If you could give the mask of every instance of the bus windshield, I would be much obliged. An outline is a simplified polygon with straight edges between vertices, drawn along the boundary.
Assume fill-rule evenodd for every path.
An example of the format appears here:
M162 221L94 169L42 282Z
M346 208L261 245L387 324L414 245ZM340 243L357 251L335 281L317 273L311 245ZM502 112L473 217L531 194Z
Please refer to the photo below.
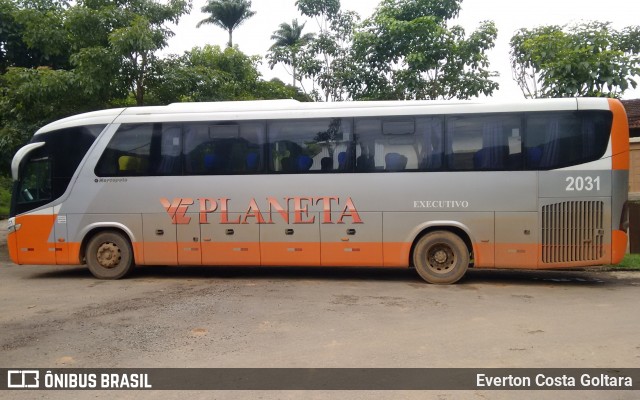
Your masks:
M68 128L36 135L31 142L39 145L24 153L16 154L20 159L14 161L18 166L18 171L13 189L14 193L11 210L11 216L38 208L62 196L68 187L72 177L81 161L105 125L91 125ZM75 151L69 151L72 147Z

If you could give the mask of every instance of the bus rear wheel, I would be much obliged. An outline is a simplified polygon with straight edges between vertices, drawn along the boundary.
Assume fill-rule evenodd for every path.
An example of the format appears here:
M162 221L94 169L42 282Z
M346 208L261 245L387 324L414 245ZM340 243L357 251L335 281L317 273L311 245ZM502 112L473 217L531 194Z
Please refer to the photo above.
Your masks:
M99 233L92 237L88 243L86 253L86 262L91 273L98 279L118 279L123 277L130 273L133 268L133 261L131 244L128 239L121 233L114 231L105 231Z
M463 277L468 268L470 259L468 248L462 239L456 234L446 231L436 231L427 234L420 238L414 249L413 258L414 265L418 273L425 281L435 284L451 284L456 282Z

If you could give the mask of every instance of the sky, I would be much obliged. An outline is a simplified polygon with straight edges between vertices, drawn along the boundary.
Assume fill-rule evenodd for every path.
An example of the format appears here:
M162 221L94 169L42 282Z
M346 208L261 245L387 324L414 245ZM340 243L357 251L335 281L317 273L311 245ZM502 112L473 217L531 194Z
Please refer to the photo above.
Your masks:
M640 0L610 0L606 1L582 0L463 0L460 16L451 23L463 26L468 35L477 28L481 21L493 20L499 30L495 48L489 51L490 69L499 73L500 77L496 78L501 88L493 94L493 98L500 100L514 100L523 98L523 94L512 78L509 60L509 40L519 28L532 28L543 25L564 25L596 20L611 22L616 30L631 25L640 25ZM272 43L270 37L282 22L291 22L295 17L301 22L307 21L305 32L318 31L315 20L302 17L295 6L295 0L252 0L252 9L257 13L234 31L234 42L244 54L265 56ZM180 54L196 46L202 47L206 44L225 46L228 38L226 31L212 25L205 25L196 29L196 24L207 16L200 11L206 0L193 0L193 7L191 13L181 19L178 25L173 27L175 35L164 50L164 54ZM372 14L379 2L378 0L341 0L342 9L356 11L364 19ZM276 76L287 83L291 82L291 78L283 67L277 65L272 71L264 59L259 69L266 81ZM624 92L623 99L640 98L640 88Z

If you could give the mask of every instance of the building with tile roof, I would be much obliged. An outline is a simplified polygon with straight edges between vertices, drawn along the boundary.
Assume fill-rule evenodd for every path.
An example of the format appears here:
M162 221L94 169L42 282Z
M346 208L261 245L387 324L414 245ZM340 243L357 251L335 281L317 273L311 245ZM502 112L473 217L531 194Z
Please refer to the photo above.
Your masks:
M630 134L631 137L640 137L640 99L635 99L631 100L621 100L626 110L629 122Z

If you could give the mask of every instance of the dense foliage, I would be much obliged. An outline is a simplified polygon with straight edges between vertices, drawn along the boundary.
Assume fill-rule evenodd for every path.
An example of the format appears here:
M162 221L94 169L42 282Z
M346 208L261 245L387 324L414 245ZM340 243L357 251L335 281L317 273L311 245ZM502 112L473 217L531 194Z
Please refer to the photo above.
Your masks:
M609 23L591 22L569 27L553 26L543 26L533 29L521 29L511 39L510 59L514 78L527 98L575 96L608 97L619 97L627 88L637 86L636 78L640 73L640 27L629 27L617 32Z
M498 31L492 21L483 22L477 30L467 36L462 26L450 25L449 21L457 17L460 11L460 0L382 0L374 15L363 24L355 35L351 59L352 72L348 77L348 89L354 99L466 99L480 95L491 95L499 86L493 79L498 73L489 70L489 64L486 52L494 47Z

